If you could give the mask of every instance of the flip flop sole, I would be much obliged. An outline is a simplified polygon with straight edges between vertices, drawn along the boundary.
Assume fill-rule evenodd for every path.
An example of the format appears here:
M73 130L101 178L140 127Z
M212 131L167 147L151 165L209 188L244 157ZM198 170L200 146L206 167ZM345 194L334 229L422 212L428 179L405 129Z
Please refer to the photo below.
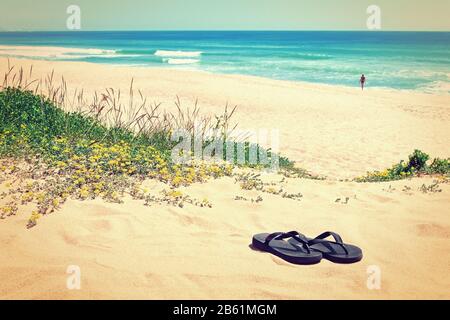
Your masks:
M358 262L362 260L363 256L362 250L358 247L353 245L348 244L344 244L349 254L341 253L337 253L329 252L329 249L324 246L320 244L315 244L310 246L311 250L317 251L322 253L323 257L328 260L335 263L345 264L349 264ZM337 250L343 250L339 245L335 245Z
M322 258L322 254L313 250L309 253L301 251L302 249L289 243L285 241L279 240L273 240L269 242L269 245L265 243L265 240L269 234L265 233L266 234L259 234L254 236L252 240L252 246L256 249L266 252L270 253L288 262L293 264L306 265L316 264L320 262Z
M332 262L342 264L349 264L358 262L362 260L363 256L362 254L358 256L344 256L346 257L338 256L334 256L330 254L326 254L322 253L323 257L324 258ZM313 247L312 250L314 250Z
M335 263L344 264L349 264L358 262L362 260L363 256L362 250L358 247L350 244L344 244L349 253L348 255L344 253L344 251L340 245L333 244L333 242L329 242L330 245L333 246L336 251L335 253L331 252L329 248L322 244L311 244L310 249L316 252L320 252L322 254L323 258ZM294 239L290 239L287 241L294 245L299 243ZM308 238L306 240L310 241L314 239Z

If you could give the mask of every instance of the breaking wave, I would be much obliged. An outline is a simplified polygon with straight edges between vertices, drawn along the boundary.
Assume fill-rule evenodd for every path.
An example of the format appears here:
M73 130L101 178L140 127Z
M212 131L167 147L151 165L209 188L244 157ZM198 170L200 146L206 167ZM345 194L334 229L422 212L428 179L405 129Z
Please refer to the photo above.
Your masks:
M202 53L201 51L175 51L161 50L157 50L154 54L155 56L166 57L200 57Z
M200 61L197 59L181 59L169 58L171 59L167 59L167 63L170 64L175 65L192 64L198 63Z

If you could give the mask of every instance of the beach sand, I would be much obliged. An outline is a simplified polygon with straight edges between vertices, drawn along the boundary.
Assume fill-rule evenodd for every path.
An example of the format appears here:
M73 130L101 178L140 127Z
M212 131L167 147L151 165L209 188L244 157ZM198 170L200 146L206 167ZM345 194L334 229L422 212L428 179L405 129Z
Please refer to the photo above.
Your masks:
M87 95L111 87L122 90L125 101L131 80L151 101L162 102L163 109L174 110L174 99L179 96L184 106L192 106L197 98L203 113L221 113L226 103L238 106L235 119L243 129L278 129L280 133L280 151L307 170L329 177L324 181L288 178L282 185L291 193L302 192L303 198L298 201L270 194L242 190L233 178L224 178L183 188L183 192L197 198L208 198L213 208L200 208L188 205L183 208L160 205L145 207L138 201L127 199L124 204L111 204L99 200L79 202L71 199L57 212L42 218L37 226L27 231L25 227L30 212L21 212L0 222L0 298L67 299L83 298L168 299L383 299L450 299L450 224L449 215L450 183L440 183L441 192L427 193L420 191L420 186L434 183L431 177L384 183L361 184L340 180L357 176L371 170L383 169L405 158L415 149L420 149L435 157L449 157L450 115L450 95L367 88L364 92L357 88L289 82L237 75L219 75L187 70L130 67L71 62L57 62L10 59L10 64L27 70L33 64L33 78L42 78L53 69L56 81L63 75L70 88L84 88ZM249 246L253 233L287 231L294 229L311 236L330 230L340 233L346 242L353 243L363 248L364 260L353 265L338 265L325 260L315 266L295 266L268 254L252 250ZM66 285L68 265L78 265L81 271L81 290L67 290ZM369 290L367 281L373 268L380 270L381 288ZM260 194L263 202L233 200L237 195L255 199ZM6 58L0 58L0 74L8 68ZM266 181L281 181L279 175L263 175Z

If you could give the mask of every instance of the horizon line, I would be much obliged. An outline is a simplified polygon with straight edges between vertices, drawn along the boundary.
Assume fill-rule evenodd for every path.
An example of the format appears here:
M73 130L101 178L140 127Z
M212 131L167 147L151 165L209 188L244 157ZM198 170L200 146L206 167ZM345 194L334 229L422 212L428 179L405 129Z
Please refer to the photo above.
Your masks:
M29 33L38 32L65 32L69 33L86 32L374 32L372 33L381 32L446 32L444 33L450 32L450 30L406 30L390 29L380 30L358 29L108 29L96 30L88 29L86 30L0 30L0 33L4 33L25 32Z

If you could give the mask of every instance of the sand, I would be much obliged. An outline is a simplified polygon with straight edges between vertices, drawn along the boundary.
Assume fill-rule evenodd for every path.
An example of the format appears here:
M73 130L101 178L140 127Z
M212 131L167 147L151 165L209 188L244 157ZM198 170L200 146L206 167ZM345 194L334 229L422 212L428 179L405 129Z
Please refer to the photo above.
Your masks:
M57 62L11 59L11 65L28 67L32 64L34 77L43 77L54 68L56 79L62 75L70 86L87 89L88 94L111 86L127 92L132 77L137 88L167 109L173 108L176 95L187 105L192 105L197 98L204 113L220 113L226 103L239 105L235 120L244 128L274 128L280 130L280 150L306 169L328 177L325 181L290 179L283 183L287 191L304 194L300 202L265 193L241 190L232 178L224 178L182 189L185 193L201 199L207 197L213 205L212 209L187 206L180 208L165 205L143 206L141 202L129 199L123 204L111 204L99 200L82 202L71 200L59 211L41 219L36 227L27 230L25 226L30 212L24 212L0 221L0 299L65 299L116 298L133 299L381 299L450 299L450 226L449 215L450 183L439 183L440 193L423 193L419 187L432 184L434 178L421 178L385 183L360 184L341 180L363 174L368 170L383 169L405 158L417 147L437 158L450 156L448 145L450 112L450 95L367 88L363 93L357 88L299 83L235 75L218 75L188 70L142 68L70 62ZM313 266L295 266L268 254L255 251L249 247L252 235L259 232L288 231L294 229L313 236L327 230L337 231L347 242L359 245L364 250L364 259L357 264L340 265L325 261ZM66 269L71 265L79 266L81 271L81 290L68 290ZM367 282L374 265L380 272L380 289L368 289ZM233 199L237 196L255 198L262 195L262 203ZM267 174L263 179L280 182L280 176ZM0 57L0 73L6 69L6 59Z

